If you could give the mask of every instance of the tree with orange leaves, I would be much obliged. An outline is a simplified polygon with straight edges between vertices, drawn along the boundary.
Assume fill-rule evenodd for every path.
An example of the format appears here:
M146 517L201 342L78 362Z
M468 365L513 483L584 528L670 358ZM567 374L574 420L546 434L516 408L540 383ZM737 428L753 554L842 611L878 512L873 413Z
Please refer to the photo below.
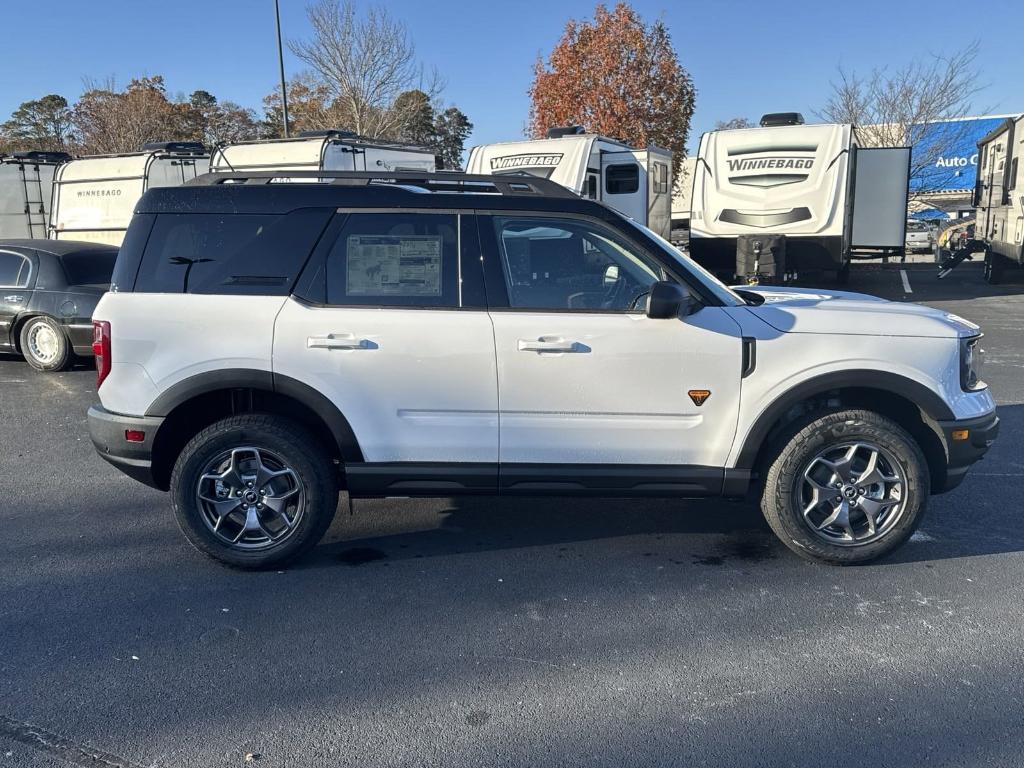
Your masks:
M638 147L654 144L673 150L674 176L678 177L685 150L695 98L695 89L690 76L679 62L664 24L659 20L648 26L626 2L620 2L610 12L603 3L596 6L593 22L569 20L561 39L545 62L538 57L529 94L532 100L528 129L534 138L544 137L550 127L578 124L593 132L624 140Z

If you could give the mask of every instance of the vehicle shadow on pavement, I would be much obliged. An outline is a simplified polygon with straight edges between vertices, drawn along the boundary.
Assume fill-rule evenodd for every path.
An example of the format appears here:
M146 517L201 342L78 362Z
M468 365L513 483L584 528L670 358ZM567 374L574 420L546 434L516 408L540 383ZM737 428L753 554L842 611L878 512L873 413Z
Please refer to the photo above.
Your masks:
M561 557L571 557L572 545L595 540L637 538L629 547L672 548L672 563L716 566L773 560L801 562L773 536L755 503L717 500L529 498L469 497L440 501L432 510L422 511L422 503L356 499L353 516L349 515L347 500L343 496L333 529L323 544L298 567L319 568L495 551L557 546ZM906 545L872 565L884 566L1024 551L1024 532L1019 525L1020 503L1011 503L1024 489L1024 406L1018 405L1000 406L1001 434L990 454L972 468L962 486L949 493L932 497L922 527ZM999 488L996 495L983 489Z

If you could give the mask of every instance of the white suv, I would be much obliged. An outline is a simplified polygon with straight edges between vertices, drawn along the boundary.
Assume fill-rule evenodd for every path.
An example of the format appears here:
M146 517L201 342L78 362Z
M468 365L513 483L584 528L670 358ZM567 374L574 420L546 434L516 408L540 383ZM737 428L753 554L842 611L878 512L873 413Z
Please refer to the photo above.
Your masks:
M908 538L920 521L929 495L955 487L993 441L999 428L993 398L979 378L979 328L942 311L853 294L767 289L731 291L655 234L599 203L580 198L547 180L525 177L339 173L331 183L308 183L291 171L283 181L270 173L223 173L182 187L150 190L141 200L118 258L112 285L93 315L100 405L88 412L92 438L101 456L135 478L168 492L187 539L205 553L236 567L268 567L314 547L333 519L339 488L360 496L542 495L759 497L764 515L783 542L803 557L850 564L886 554Z

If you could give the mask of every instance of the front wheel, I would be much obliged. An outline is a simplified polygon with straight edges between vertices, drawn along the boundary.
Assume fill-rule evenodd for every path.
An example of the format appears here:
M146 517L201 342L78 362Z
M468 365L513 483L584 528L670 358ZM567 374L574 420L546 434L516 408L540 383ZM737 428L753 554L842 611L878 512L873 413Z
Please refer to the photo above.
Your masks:
M925 512L930 485L929 468L916 441L896 423L873 411L847 410L809 417L795 427L767 472L761 507L767 522L783 543L805 559L839 565L862 563L886 555L906 541L917 528Z
M291 421L272 415L247 414L223 419L204 429L187 444L174 465L170 486L173 509L182 532L193 546L208 556L235 567L253 569L279 566L300 556L316 545L331 524L337 505L336 468L326 450L306 430Z

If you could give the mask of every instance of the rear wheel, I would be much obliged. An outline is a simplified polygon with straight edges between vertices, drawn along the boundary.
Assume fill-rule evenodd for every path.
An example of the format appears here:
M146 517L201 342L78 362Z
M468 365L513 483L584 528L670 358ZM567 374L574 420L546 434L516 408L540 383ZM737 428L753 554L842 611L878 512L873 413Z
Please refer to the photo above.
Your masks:
M69 367L73 359L70 343L60 324L45 315L29 319L21 329L20 346L22 354L30 366L39 371L52 372L64 370Z
M768 470L762 498L762 510L768 523L783 543L804 558L837 565L863 563L887 554L906 541L919 524L925 511L930 484L927 462L915 440L896 423L872 411L846 410L809 417L796 426Z
M983 273L984 279L987 283L995 285L1002 281L1005 269L1005 264L1001 256L990 251L985 254Z
M183 448L172 473L170 487L174 512L185 537L201 552L231 566L255 569L276 566L297 558L315 546L331 524L337 505L336 469L325 449L302 427L286 419L271 415L246 414L218 421L198 434Z

